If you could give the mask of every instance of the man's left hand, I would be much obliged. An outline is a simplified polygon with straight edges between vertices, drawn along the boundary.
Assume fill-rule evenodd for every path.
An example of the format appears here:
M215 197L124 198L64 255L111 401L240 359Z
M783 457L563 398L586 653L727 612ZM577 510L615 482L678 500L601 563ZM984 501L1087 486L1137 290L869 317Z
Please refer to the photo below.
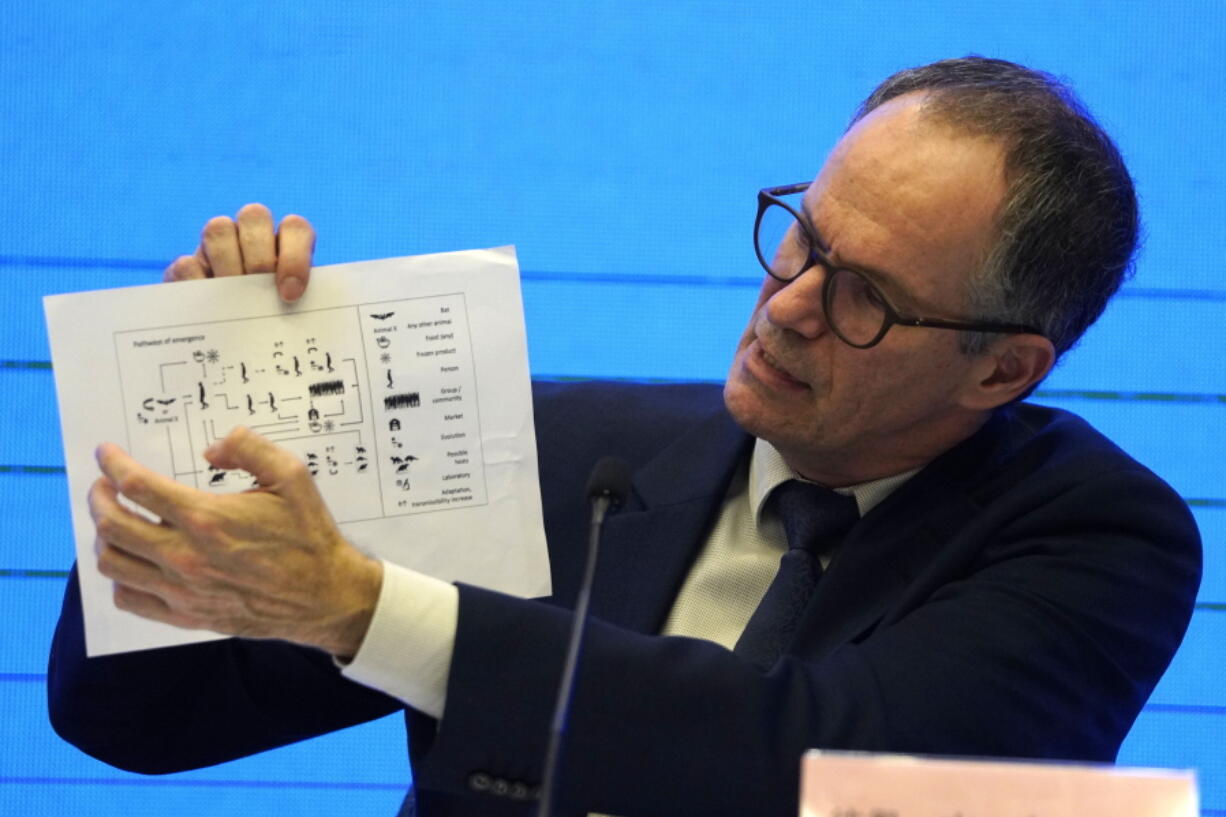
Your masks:
M205 457L215 468L245 470L255 478L259 487L239 494L213 494L196 490L149 470L113 444L102 444L95 453L103 475L91 488L89 502L96 528L99 571L115 582L114 600L118 608L180 627L211 630L236 636L282 639L317 647L340 657L351 657L361 644L380 591L382 564L358 551L340 534L303 461L252 431L240 427L205 451ZM158 524L121 505L119 494L161 518Z

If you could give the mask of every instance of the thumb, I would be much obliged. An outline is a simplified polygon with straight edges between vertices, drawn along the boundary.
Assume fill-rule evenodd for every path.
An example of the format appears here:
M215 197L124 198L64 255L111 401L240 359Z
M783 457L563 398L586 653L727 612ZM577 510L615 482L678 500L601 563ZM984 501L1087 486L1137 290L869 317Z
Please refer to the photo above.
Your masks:
M237 426L221 440L215 442L204 451L204 457L211 465L224 470L240 469L250 473L262 487L280 493L289 493L304 476L309 481L304 464L295 455L245 426Z

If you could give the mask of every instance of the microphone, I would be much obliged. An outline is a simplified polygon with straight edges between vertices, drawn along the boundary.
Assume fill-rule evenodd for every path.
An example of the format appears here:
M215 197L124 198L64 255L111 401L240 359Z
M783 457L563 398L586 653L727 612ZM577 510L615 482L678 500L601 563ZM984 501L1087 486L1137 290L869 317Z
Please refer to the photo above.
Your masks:
M625 501L630 489L630 474L628 465L620 458L609 456L601 459L592 470L587 483L587 497L593 508L593 518L592 523L598 530L608 510L619 508Z
M556 796L560 751L568 720L571 701L574 692L576 669L581 650L594 576L601 530L606 514L624 504L630 488L630 471L625 461L615 457L604 457L596 464L589 477L587 485L587 496L591 506L588 549L584 571L575 607L569 643L555 707L545 759L540 801L537 812L538 817L552 817L554 800Z

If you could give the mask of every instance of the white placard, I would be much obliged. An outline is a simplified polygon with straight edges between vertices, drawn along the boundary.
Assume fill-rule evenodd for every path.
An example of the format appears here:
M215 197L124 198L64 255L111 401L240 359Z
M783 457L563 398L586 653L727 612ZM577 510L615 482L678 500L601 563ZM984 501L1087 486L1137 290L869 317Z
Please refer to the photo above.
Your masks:
M1195 773L1188 771L1133 769L1103 765L938 759L904 756L811 751L802 760L801 817L1198 817L1199 807Z
M252 487L249 474L212 469L201 455L206 446L243 424L299 455L306 462L343 533L355 544L386 559L449 581L459 580L522 596L548 595L550 583L542 520L523 311L513 247L333 265L314 269L306 294L293 306L280 302L270 276L244 276L51 296L44 298L60 415L90 656L207 640L216 634L172 628L117 610L111 602L111 585L95 568L93 527L85 497L99 474L92 452L103 440L118 443L143 464L202 491L235 492Z

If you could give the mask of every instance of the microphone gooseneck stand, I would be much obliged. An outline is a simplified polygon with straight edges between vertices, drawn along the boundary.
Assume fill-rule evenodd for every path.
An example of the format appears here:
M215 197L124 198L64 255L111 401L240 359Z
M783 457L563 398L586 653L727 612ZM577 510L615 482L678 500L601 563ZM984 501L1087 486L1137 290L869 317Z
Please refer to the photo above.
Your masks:
M568 721L570 705L574 691L576 670L581 650L598 552L600 534L606 514L623 504L629 491L629 468L623 460L613 457L605 457L596 464L588 480L587 495L592 507L586 563L575 607L567 654L561 679L545 757L540 799L536 817L552 817L558 785L558 772L561 748Z

